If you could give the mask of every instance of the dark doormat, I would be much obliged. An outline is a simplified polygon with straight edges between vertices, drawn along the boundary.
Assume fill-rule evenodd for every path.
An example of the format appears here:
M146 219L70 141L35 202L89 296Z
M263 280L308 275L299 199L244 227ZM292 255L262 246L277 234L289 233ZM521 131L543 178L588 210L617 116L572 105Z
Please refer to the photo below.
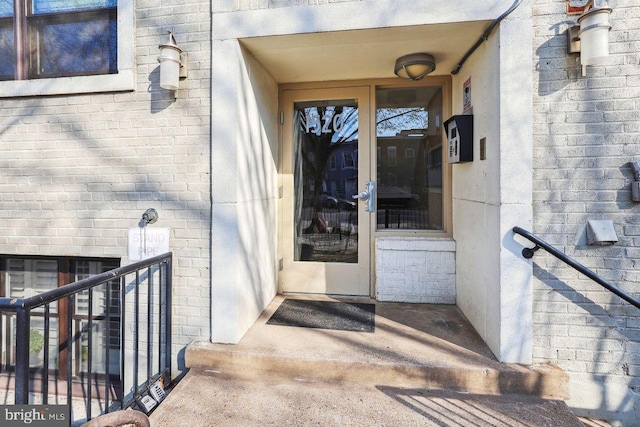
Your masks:
M267 322L272 325L290 326L348 331L367 332L373 333L375 329L374 319L375 315L375 304L307 300L285 299Z

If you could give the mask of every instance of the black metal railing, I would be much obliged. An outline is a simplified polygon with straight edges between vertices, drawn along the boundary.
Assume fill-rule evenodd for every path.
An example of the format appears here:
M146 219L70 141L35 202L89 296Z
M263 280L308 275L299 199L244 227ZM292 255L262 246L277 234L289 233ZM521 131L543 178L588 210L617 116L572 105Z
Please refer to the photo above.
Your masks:
M86 403L84 416L88 420L100 414L92 413L92 407L97 399L99 411L104 413L129 407L153 384L160 380L167 385L171 378L171 311L172 253L167 253L83 279L76 282L23 299L0 298L0 312L3 318L15 321L14 391L16 404L48 404L62 401L68 405L74 420L72 402L79 397ZM42 362L30 362L30 347L37 347L42 355ZM36 332L39 343L34 343L32 323L35 319L43 333Z
M532 258L539 249L543 249L547 252L566 264L578 271L629 303L640 309L640 300L625 292L616 286L605 280L588 268L568 256L559 250L533 234L517 226L511 230L515 233L527 239L536 245L532 248L525 247L522 251L522 255L528 259Z
M394 229L417 230L428 230L430 226L429 221L429 214L428 210L424 209L411 208L399 206L384 206L380 205L377 210L377 223L378 229Z

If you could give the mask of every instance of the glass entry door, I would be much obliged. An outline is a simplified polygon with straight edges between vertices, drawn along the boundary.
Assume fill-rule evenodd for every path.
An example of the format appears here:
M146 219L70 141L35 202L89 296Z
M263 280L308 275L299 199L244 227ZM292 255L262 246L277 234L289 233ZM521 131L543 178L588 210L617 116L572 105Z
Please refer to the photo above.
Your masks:
M283 93L284 122L283 161L282 166L283 190L281 247L283 251L283 269L280 276L282 292L292 292L347 295L370 295L370 250L371 214L365 211L365 204L354 197L364 190L370 177L369 120L368 88L348 88L343 89L303 90L287 91Z

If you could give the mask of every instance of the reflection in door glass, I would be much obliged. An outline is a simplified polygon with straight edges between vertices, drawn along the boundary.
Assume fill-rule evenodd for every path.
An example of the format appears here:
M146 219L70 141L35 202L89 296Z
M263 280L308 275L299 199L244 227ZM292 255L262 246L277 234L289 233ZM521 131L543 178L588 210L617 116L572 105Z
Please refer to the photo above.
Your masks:
M423 87L421 88L396 88L378 89L376 93L377 151L377 229L444 230L443 214L442 123L442 90L438 87Z
M351 197L357 193L358 173L357 147L358 141L358 112L356 100L300 102L294 104L294 222L294 261L357 263L358 226L357 215L357 205Z

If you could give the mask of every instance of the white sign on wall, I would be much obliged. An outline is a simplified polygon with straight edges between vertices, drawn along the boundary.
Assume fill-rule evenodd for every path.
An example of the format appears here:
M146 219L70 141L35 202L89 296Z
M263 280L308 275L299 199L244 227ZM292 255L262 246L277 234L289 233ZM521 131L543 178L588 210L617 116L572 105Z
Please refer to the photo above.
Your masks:
M146 227L142 228L129 228L128 241L128 258L133 261L146 259L151 257L169 252L169 228Z
M471 78L469 78L464 82L463 87L463 112L466 112L470 110L472 105L471 104Z

